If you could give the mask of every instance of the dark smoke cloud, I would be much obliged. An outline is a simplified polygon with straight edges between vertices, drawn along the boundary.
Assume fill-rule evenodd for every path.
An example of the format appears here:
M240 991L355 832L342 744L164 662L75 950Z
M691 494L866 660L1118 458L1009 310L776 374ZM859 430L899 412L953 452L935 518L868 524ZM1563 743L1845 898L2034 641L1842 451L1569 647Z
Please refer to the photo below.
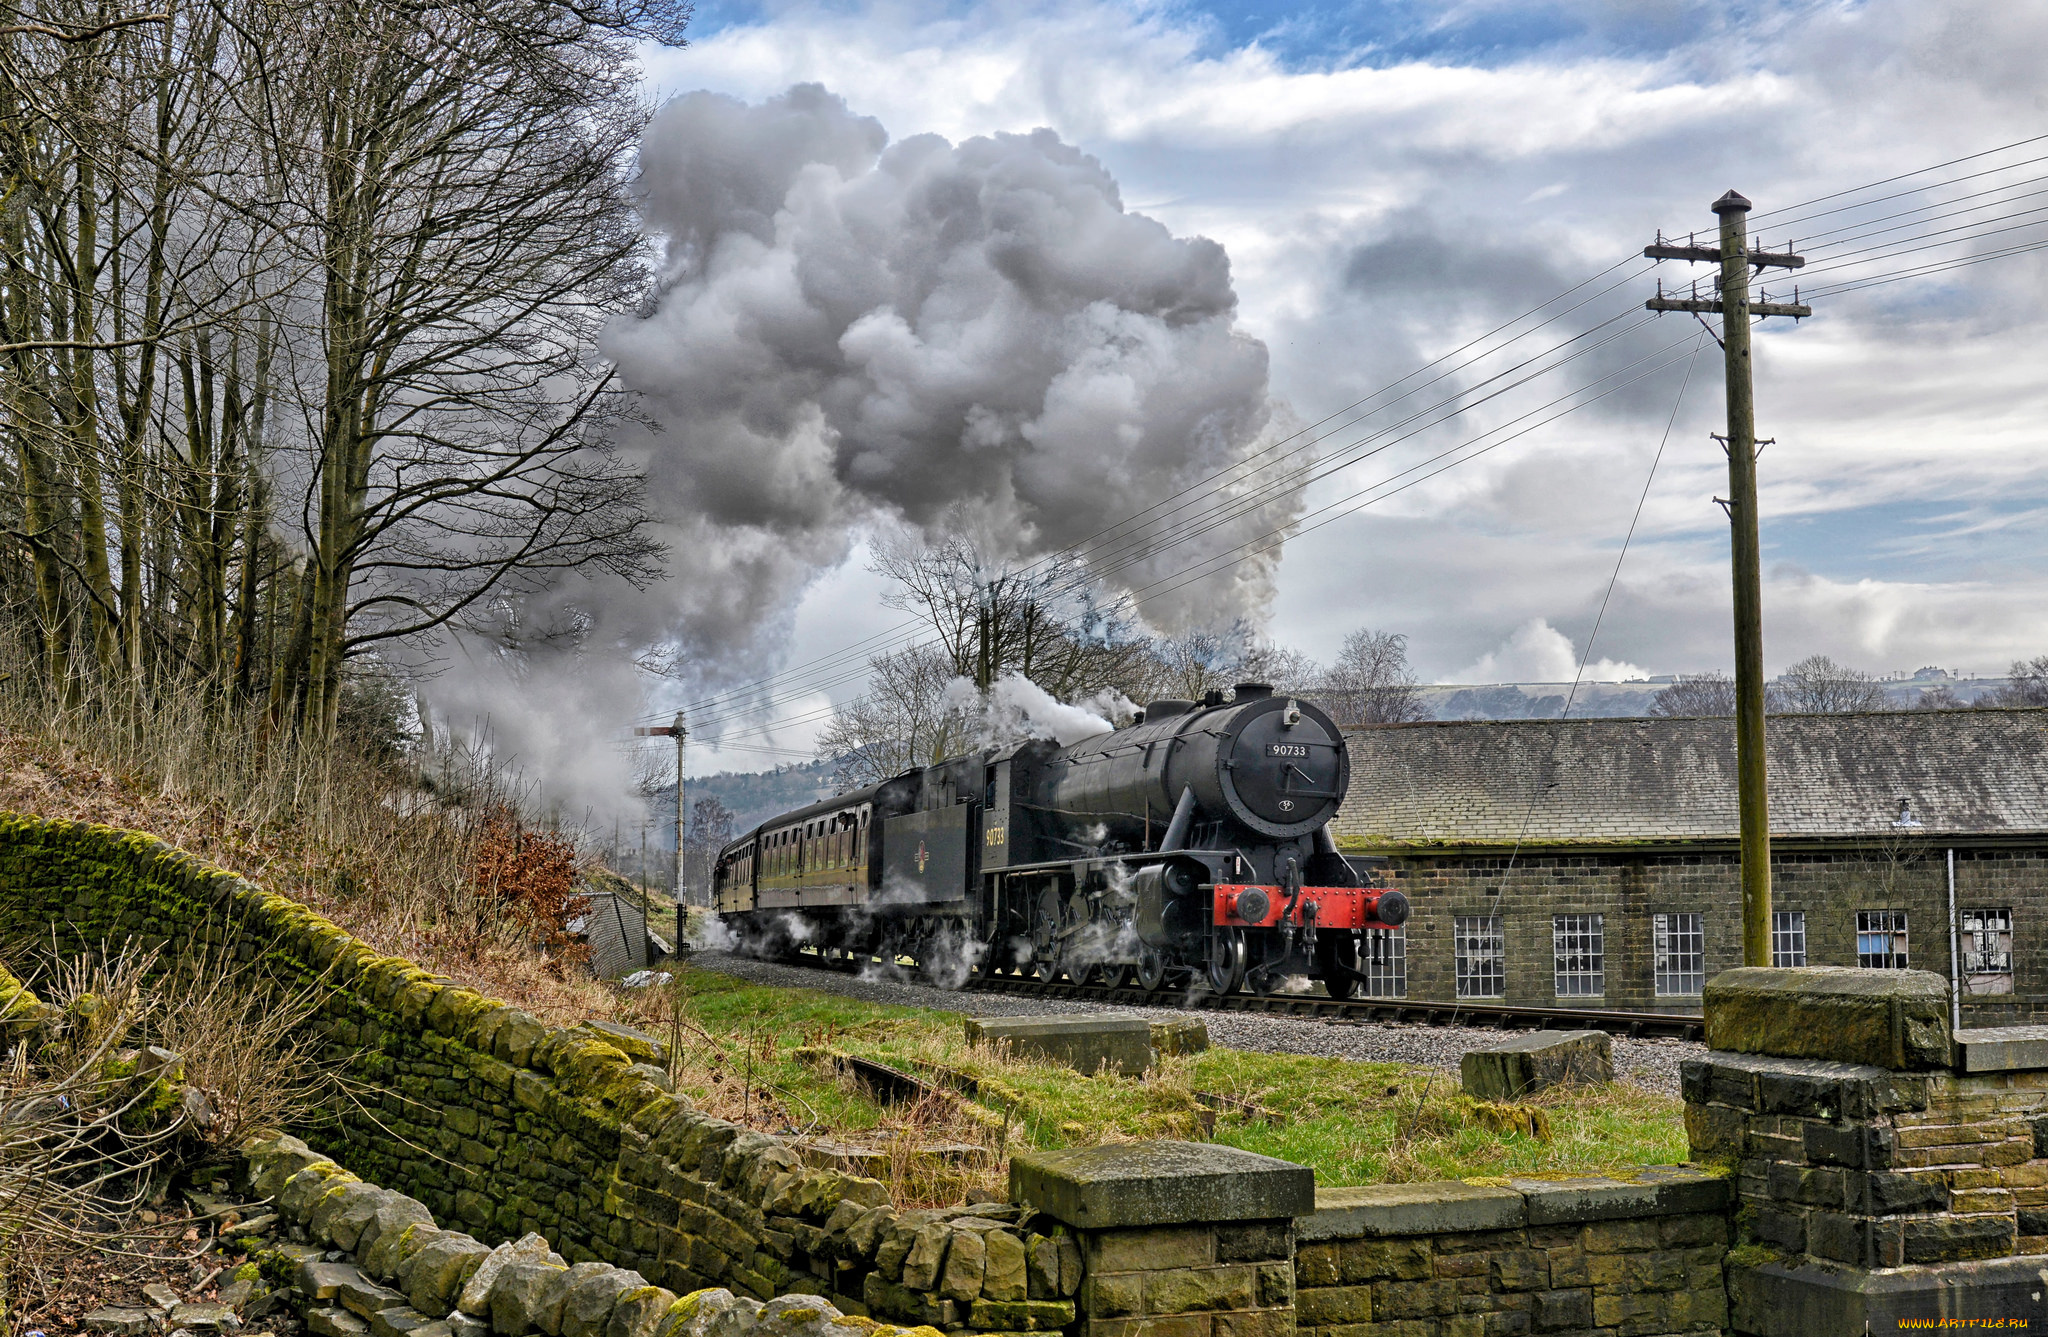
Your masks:
M664 694L640 665L659 660L681 679L680 697L723 688L759 672L786 641L796 604L812 579L847 559L869 526L965 521L1016 558L1062 548L1242 459L1275 432L1265 345L1237 331L1228 256L1213 240L1175 237L1156 221L1124 211L1116 182L1099 162L1045 130L951 142L926 134L891 145L882 126L814 83L755 104L701 91L672 101L650 124L639 162L645 224L663 245L656 291L609 332L603 349L640 397L646 421L618 443L647 472L657 535L669 546L668 578L640 591L610 579L573 577L520 606L530 626L575 625L576 636L511 653L466 642L428 691L445 728L479 730L574 815L631 812L621 735ZM1143 607L1161 628L1263 621L1278 551ZM1131 590L1283 525L1297 512L1296 489L1252 494L1228 529L1142 560L1113 577Z
M813 83L755 105L705 92L678 98L655 119L641 150L645 218L667 243L659 291L638 316L613 329L606 348L661 427L644 441L658 507L691 543L678 549L679 580L693 585L699 553L745 552L746 600L682 606L674 626L692 652L751 643L749 621L785 607L808 573L847 550L853 532L879 518L928 528L961 513L1020 557L1065 547L1244 457L1272 427L1265 346L1238 331L1227 255L1214 241L1174 237L1154 220L1124 211L1116 183L1099 162L1044 130L951 142L925 134L890 145L882 126ZM1270 594L1271 558L1145 607L1161 625L1262 618ZM1202 543L1160 554L1117 577L1131 589L1286 522L1297 500L1288 489Z

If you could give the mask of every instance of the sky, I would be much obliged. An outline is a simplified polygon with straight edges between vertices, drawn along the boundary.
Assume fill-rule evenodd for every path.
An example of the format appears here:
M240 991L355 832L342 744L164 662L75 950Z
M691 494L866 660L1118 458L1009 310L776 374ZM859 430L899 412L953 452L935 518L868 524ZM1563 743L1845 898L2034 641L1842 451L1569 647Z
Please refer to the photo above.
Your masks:
M1841 200L1899 199L1840 212L1801 203L2048 132L2048 88L2037 78L2048 7L2005 3L1689 3L1685 0L1341 4L942 3L704 3L687 49L644 53L649 82L661 100L709 90L753 107L816 83L898 143L1049 131L1112 176L1124 210L1224 249L1239 333L1265 345L1276 421L1314 425L1586 279L1607 294L1515 347L1525 357L1614 315L1613 337L1547 378L1309 482L1261 611L1267 636L1326 660L1360 626L1402 632L1425 681L1568 679L1584 654L1594 678L1723 669L1730 665L1726 520L1719 348L1682 314L1627 328L1659 282L1684 289L1705 267L1624 263L1656 235L1713 228L1709 203L1732 187L1754 200L1761 241L1811 251L1806 290L2047 238L2048 140ZM1932 666L1985 674L2048 649L2048 450L2048 251L1817 298L1813 319L1758 325L1755 360L1764 555L1767 671L1818 652L1878 673ZM736 658L732 675L801 666L897 623L858 543L817 549L768 640ZM1349 497L1491 427L1508 436L1541 404L1586 385L1612 394L1349 514ZM706 738L691 770L753 769L809 754L813 723ZM1971 223L2011 230L1891 257L1862 248L1945 240L1922 235ZM1880 216L1948 199L1980 208L1945 221ZM853 686L794 696L781 713L805 717ZM1333 462L1364 427L1323 436L1316 451ZM1517 360L1506 354L1455 381L1465 387ZM1796 281L1774 272L1761 280L1776 296Z

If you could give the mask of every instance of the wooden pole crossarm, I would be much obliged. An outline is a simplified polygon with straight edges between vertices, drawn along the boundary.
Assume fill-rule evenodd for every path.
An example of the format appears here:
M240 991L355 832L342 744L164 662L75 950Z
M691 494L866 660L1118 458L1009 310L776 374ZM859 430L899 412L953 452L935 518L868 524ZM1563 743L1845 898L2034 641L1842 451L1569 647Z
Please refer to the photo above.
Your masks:
M1720 263L1722 256L1719 246L1673 245L1659 243L1646 246L1642 252L1646 258L1683 260L1697 262ZM1806 262L1805 257L1790 253L1753 252L1748 257L1749 264L1758 269L1769 267L1792 269L1802 268Z
M1719 300L1660 298L1647 299L1646 310L1657 311L1722 313L1723 307ZM1749 314L1761 316L1785 316L1801 318L1813 315L1812 308L1807 304L1757 301L1748 304Z

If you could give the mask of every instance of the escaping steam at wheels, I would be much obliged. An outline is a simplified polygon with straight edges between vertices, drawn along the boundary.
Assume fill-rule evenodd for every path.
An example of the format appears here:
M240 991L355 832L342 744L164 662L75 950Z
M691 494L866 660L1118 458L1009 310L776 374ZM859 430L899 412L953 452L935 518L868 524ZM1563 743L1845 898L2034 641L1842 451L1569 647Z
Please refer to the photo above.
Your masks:
M726 933L743 953L789 959L807 948L834 960L914 961L933 981L959 988L970 975L1028 974L1088 983L1114 979L1152 991L1174 988L1270 992L1295 975L1321 980L1332 997L1349 998L1363 982L1364 936L1401 926L1410 908L1400 891L1369 885L1372 861L1341 856L1328 830L1349 783L1350 763L1341 729L1313 702L1276 694L1266 683L1245 683L1197 701L1155 700L1128 726L1065 745L1035 739L935 763L772 819L722 849L714 875L715 906Z

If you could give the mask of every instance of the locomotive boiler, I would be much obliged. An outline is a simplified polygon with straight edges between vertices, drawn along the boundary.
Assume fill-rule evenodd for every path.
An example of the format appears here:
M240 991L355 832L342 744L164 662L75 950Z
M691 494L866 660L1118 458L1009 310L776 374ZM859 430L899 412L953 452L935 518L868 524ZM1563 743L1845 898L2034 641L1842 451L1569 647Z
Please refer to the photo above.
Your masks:
M774 818L723 848L714 873L715 909L743 951L778 958L808 949L830 958L916 962L932 980L957 987L971 974L1024 974L1143 987L1269 992L1290 976L1313 976L1335 997L1351 997L1361 982L1361 937L1405 923L1409 904L1399 891L1367 884L1363 863L1340 855L1327 829L1349 785L1349 758L1341 731L1316 704L1254 682L1200 700L1154 700L1132 724L1064 746L1040 739L945 761Z

